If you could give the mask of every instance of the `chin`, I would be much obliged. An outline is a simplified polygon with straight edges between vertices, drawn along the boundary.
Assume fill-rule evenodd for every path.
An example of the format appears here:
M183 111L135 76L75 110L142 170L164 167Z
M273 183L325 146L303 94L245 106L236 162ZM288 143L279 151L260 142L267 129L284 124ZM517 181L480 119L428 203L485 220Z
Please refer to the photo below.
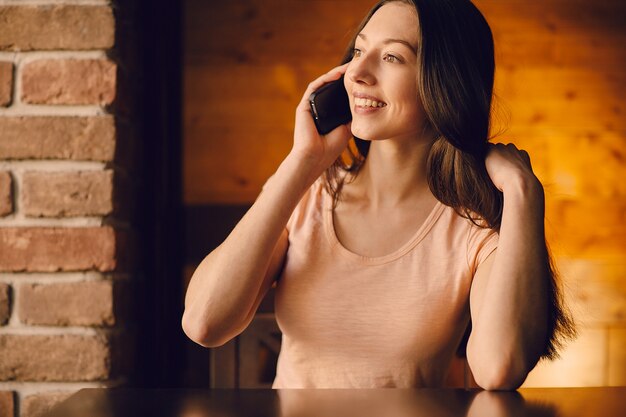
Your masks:
M381 137L379 130L374 128L356 125L355 126L354 121L351 126L351 131L352 135L360 139L370 141L375 140L376 137Z

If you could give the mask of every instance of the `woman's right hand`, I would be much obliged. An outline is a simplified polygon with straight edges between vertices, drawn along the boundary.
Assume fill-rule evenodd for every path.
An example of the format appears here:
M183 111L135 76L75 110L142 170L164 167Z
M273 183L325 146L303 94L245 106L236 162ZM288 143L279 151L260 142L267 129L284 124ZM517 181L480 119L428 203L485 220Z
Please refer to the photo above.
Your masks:
M317 131L309 105L309 96L325 84L338 79L345 73L348 63L334 68L309 84L296 110L294 141L290 156L301 158L316 167L316 175L319 175L335 161L347 146L349 140L352 136L349 123L338 127L322 137Z

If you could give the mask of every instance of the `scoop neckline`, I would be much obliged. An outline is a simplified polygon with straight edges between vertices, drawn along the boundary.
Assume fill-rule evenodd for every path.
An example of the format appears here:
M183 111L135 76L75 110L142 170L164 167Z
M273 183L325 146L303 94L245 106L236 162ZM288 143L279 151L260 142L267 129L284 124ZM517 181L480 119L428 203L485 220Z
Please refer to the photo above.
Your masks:
M432 210L413 236L399 248L393 252L385 255L374 257L370 257L358 254L346 248L339 240L336 233L334 225L334 217L332 207L332 199L323 186L324 214L324 224L327 236L334 248L343 256L351 260L367 264L381 264L393 261L404 255L416 246L427 234L438 219L446 206L438 200Z

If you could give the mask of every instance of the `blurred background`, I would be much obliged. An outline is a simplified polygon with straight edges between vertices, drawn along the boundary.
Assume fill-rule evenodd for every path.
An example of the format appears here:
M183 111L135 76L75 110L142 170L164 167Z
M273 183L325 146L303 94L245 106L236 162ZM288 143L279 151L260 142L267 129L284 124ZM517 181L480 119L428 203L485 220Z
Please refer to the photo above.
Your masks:
M338 63L354 29L374 0L265 0L219 1L0 0L0 309L0 416L33 416L80 388L125 385L148 387L268 387L273 379L281 338L273 317L273 294L271 290L247 331L221 348L205 349L185 338L180 325L187 282L199 262L226 238L292 147L294 109L309 82ZM568 346L559 361L539 364L523 386L595 386L626 385L626 121L622 96L626 93L626 3L620 0L549 0L538 2L515 0L476 0L495 34L497 68L494 131L501 132L496 141L513 142L530 153L536 173L545 185L547 200L546 231L564 282L566 298L579 324L580 337Z

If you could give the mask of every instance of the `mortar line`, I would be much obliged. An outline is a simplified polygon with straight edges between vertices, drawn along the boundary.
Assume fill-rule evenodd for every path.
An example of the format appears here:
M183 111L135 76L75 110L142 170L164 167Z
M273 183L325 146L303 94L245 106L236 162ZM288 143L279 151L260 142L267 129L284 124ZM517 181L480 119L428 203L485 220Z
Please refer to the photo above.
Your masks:
M132 279L132 275L128 273L117 273L93 271L84 271L82 272L54 272L50 273L40 272L0 272L0 282L15 284L24 283L52 283L73 282L96 281L119 281Z
M110 5L112 4L110 0L0 0L0 6L19 6L48 5L70 5L74 6L81 5L89 6L94 5Z
M100 335L109 336L117 336L128 330L128 328L118 324L113 327L77 326L58 326L30 325L19 322L19 318L14 312L8 324L4 326L0 327L0 335L29 336L64 336L68 335L83 336L96 336Z

